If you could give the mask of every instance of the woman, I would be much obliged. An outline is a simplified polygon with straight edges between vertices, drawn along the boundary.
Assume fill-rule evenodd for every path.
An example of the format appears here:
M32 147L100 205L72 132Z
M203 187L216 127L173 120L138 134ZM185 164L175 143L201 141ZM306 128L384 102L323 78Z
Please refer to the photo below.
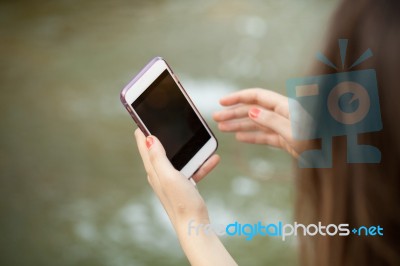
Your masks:
M400 125L396 118L400 110L398 102L400 98L400 60L399 54L400 42L400 3L396 0L348 0L342 2L334 15L324 54L337 65L341 65L337 43L337 39L349 39L349 48L347 53L355 56L348 61L352 61L369 47L375 55L362 65L362 69L374 68L377 74L383 131L359 135L358 142L372 145L379 148L382 154L382 161L378 164L350 164L346 162L346 137L336 137L333 141L333 167L329 169L297 169L296 185L297 189L296 217L298 222L305 224L315 223L332 224L348 223L352 227L379 225L384 229L384 235L379 237L363 237L354 235L325 237L321 236L300 238L300 258L303 265L400 265L400 207ZM192 265L237 265L216 235L206 235L200 231L200 235L194 237L187 234L187 226L189 222L200 224L210 223L205 203L196 188L177 171L172 166L166 157L163 147L155 136L145 137L140 130L136 130L135 135L138 147L148 175L148 181L163 205L174 227L184 251ZM272 91L260 89L246 89L221 98L220 103L228 108L213 114L220 130L227 132L234 132L238 141L279 147L287 151L295 158L304 147L295 143L292 138L287 98ZM218 155L213 155L192 178L198 182L214 168L219 161ZM318 75L337 72L321 64L315 65L312 75ZM305 145L320 145L316 141Z

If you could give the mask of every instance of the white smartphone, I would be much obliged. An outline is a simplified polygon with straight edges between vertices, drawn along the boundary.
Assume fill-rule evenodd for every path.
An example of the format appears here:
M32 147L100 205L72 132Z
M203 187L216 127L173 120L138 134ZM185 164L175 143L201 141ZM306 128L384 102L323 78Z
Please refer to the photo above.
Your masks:
M218 144L215 137L175 75L164 59L160 57L156 57L147 64L129 83L121 92L120 97L123 104L137 125L146 136L153 135L157 137L165 148L167 157L175 168L189 179L209 157L216 151Z

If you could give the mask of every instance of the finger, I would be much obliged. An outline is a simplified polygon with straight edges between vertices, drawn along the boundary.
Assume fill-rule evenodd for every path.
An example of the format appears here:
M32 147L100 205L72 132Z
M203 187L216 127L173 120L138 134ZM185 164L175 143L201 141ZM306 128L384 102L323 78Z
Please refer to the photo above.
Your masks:
M158 177L151 163L147 149L146 144L146 138L145 136L140 129L136 129L135 132L135 136L140 154L147 173L147 178L149 183L157 195L160 199L162 202L163 193L162 188L158 179Z
M147 149L146 144L146 138L142 131L138 128L137 128L134 133L138 149L144 165L146 171L149 176L149 178L153 178L155 176L155 172L151 163L150 160Z
M291 143L287 142L284 138L280 136L275 133L275 134L260 132L238 132L236 135L236 139L239 141L247 143L258 144L263 144L278 148L285 150L291 155L295 158L298 158L299 154L297 150L294 148L293 143Z
M177 176L182 177L184 176L181 173L175 169L167 157L164 149L161 143L156 136L148 136L146 139L146 144L151 164L159 179L162 186L164 187L166 181L170 181L175 179L175 181Z
M200 181L209 173L216 167L220 160L220 159L219 155L215 154L211 156L200 168L192 177L196 183Z
M267 133L260 131L256 132L239 132L235 135L237 140L242 142L256 144L264 144L279 148L283 148L279 139L279 135L275 133Z
M158 177L150 161L150 160L146 145L146 138L140 129L135 129L135 136L139 150L141 156L147 173L147 178L150 185L166 211L171 220L175 219L171 206L171 204L168 198L165 194L161 185Z
M146 146L147 144L150 160L157 175L166 197L168 201L168 212L172 213L170 215L174 220L178 216L186 218L189 217L193 217L193 208L200 206L203 211L204 202L198 192L189 180L172 166L165 153L163 146L155 136L148 136ZM201 213L202 216L205 213Z
M170 218L171 220L175 219L173 210L172 209L172 205L169 199L165 193L160 183L158 178L152 179L148 176L148 179L151 186L153 190L163 207L167 214Z
M291 131L290 120L287 118L278 114L275 112L261 108L255 107L249 110L249 117L261 126L272 130L289 142L292 142L292 136Z
M248 131L252 131L259 130L260 126L255 122L253 121L248 118L244 119L240 119L229 121L222 122L218 123L218 127L220 131L227 132Z
M222 110L214 113L213 115L213 119L217 122L218 122L235 119L240 118L247 117L248 110L249 110L251 106L242 104L242 105L235 106L228 109Z
M240 103L245 104L254 104L259 105L269 110L273 110L286 117L289 117L288 98L280 94L273 91L257 88L250 88L252 89L247 89L236 92L233 93L224 97L220 101L221 105L228 106Z

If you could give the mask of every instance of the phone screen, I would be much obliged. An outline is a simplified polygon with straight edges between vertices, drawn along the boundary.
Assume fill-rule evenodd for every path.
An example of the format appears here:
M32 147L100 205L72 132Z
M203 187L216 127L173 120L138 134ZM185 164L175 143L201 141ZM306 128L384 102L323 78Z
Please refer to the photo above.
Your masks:
M167 69L150 85L150 87L133 102L132 106L151 134L155 136L160 140L164 147L168 158L177 170L181 170L187 163L204 145L211 137L205 127L172 77Z

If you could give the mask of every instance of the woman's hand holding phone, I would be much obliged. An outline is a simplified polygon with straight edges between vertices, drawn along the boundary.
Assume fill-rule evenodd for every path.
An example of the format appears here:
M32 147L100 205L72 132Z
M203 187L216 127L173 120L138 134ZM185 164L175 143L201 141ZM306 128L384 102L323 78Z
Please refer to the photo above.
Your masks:
M144 166L148 176L148 181L154 191L163 205L174 226L179 224L183 219L194 219L204 221L208 221L208 213L204 202L195 186L180 172L175 169L166 156L165 150L159 140L154 136L145 136L140 129L136 129L135 134L136 141ZM219 162L219 155L212 155L193 177L197 183L208 174Z
M188 227L190 220L194 224L209 224L208 211L203 199L196 188L182 173L174 168L168 159L161 143L155 136L145 136L140 129L136 129L135 134L136 142L148 176L148 181L167 213L178 236L183 249L185 253L192 265L237 265L226 250L216 235L194 234L188 235ZM205 162L192 178L197 182L204 178L219 162L219 156L214 154Z

